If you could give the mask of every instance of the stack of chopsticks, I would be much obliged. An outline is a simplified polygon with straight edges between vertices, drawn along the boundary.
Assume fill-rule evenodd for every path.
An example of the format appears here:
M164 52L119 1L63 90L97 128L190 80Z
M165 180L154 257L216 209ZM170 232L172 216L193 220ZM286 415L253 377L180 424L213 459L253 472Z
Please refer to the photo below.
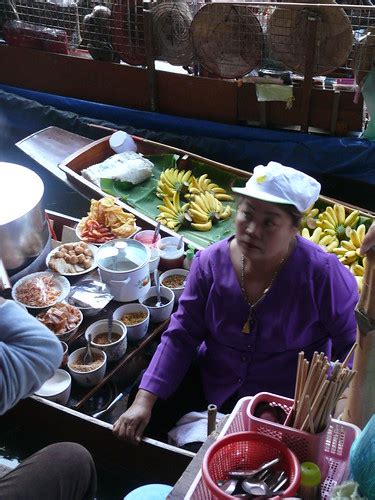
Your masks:
M310 362L304 358L304 352L299 352L295 391L294 404L292 410L284 424L313 434L321 432L327 427L330 417L343 393L350 383L356 372L347 367L348 362L356 347L355 343L342 364L336 360L330 372L330 364L324 353L314 352L313 358Z

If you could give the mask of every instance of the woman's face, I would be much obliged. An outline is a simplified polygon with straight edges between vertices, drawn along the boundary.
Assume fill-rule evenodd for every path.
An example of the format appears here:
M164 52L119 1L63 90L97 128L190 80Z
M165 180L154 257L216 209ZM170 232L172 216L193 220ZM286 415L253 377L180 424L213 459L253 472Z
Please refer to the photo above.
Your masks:
M274 257L285 257L288 253L291 241L293 240L298 230L293 224L290 215L272 203L266 202L252 198L244 197L239 204L236 217L236 240L243 254L250 259L271 259Z

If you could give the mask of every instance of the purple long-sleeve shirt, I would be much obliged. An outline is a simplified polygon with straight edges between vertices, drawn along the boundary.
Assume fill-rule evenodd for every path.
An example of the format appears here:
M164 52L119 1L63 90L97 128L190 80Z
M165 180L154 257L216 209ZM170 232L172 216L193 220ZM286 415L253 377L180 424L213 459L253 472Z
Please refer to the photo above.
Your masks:
M229 239L223 240L198 253L193 261L187 282L178 307L142 379L140 387L164 399L168 398L177 388L185 375L197 350L202 382L207 400L219 406L237 391L239 397L265 391L293 397L298 354L302 349L307 357L311 357L314 351L323 351L334 359L343 359L355 340L356 326L354 311L358 298L357 284L353 276L338 260L336 256L325 253L320 247L298 236L296 247L274 280L271 289L255 308L255 321L249 334L241 333L249 314L249 306L241 290L229 253Z

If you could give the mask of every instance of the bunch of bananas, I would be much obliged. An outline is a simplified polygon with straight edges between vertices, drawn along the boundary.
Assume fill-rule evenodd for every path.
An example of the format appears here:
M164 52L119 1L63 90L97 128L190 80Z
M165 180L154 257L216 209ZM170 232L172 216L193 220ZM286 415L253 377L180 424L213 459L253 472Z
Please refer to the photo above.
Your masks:
M340 241L345 239L348 235L348 231L358 223L359 217L359 210L354 210L346 217L345 207L340 204L334 204L334 206L328 206L325 211L319 214L316 225L324 230L325 234L335 236Z
M350 229L349 240L342 240L341 245L333 250L339 259L341 263L348 267L356 278L360 290L361 292L365 265L365 258L361 255L360 250L366 232L366 228L364 224L360 224L357 229Z
M166 195L163 200L164 205L159 205L158 208L161 213L155 218L169 228L177 231L186 221L186 214L189 204L187 203L181 205L180 197L180 193L176 190L171 201Z
M189 188L190 183L192 178L192 173L190 170L186 171L175 168L168 168L162 172L158 181L156 189L156 195L160 198L165 199L163 198L167 197L171 200L176 192L181 193L187 193Z
M186 198L192 199L196 196L202 193L209 193L213 195L217 200L224 201L233 201L233 197L227 193L225 189L221 187L214 183L209 179L207 174L202 174L198 179L193 176L191 179L191 182L189 186L189 192L186 196Z
M232 210L230 206L228 205L224 207L222 203L209 192L207 191L195 196L194 200L190 200L188 212L191 219L191 227L197 230L203 231L207 231L211 229L213 223L217 220L224 220L231 216Z
M326 252L330 253L339 246L339 241L335 235L326 234L321 227L316 227L310 234L310 230L307 227L303 228L301 233L303 237L323 247Z

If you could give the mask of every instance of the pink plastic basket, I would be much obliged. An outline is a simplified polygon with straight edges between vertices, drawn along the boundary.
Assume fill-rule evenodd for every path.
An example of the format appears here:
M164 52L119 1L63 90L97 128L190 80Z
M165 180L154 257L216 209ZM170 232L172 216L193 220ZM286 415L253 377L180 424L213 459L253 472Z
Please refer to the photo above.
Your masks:
M321 496L322 500L329 500L334 487L347 479L349 471L349 452L353 442L360 432L359 428L351 424L332 419L326 435L326 441L322 453L328 465L328 472L324 481L321 486ZM220 437L230 434L247 430L249 426L249 419L247 415L248 406L253 397L246 397L239 400L223 427L219 435ZM212 500L213 498L211 494L203 480L201 471L199 472L193 481L183 500Z
M325 446L327 434L329 426L323 431L317 434L313 434L259 418L254 415L258 403L265 402L274 407L280 406L288 416L293 407L293 401L294 400L270 393L263 392L257 394L248 405L247 409L248 425L247 430L256 432L273 437L281 441L295 453L300 462L310 461L318 464L321 470L321 474L324 479L327 475L328 471L328 465L322 452Z

